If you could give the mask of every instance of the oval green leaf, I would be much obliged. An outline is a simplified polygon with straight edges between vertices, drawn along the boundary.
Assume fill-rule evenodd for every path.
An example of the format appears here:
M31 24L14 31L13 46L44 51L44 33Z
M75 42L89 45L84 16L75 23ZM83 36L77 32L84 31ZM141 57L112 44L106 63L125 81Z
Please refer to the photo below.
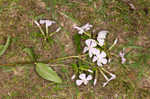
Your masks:
M56 83L62 83L62 81L60 77L58 76L56 72L52 70L52 68L47 65L49 64L40 63L36 63L36 72L43 78L47 80L52 81Z

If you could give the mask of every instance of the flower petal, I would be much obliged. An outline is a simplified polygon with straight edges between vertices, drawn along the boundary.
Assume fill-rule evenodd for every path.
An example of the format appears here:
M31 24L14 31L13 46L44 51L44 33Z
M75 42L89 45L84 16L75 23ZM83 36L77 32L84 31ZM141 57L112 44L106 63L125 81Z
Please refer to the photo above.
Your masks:
M94 56L92 61L94 62L97 61L98 57L97 59L97 56Z
M102 57L106 57L106 54L103 50L100 55Z
M84 80L85 78L86 80L86 74L83 73L79 75L79 78Z
M98 41L100 46L103 46L104 44L104 39L97 38Z
M82 27L80 27L86 31L90 30L90 28L94 27L88 23L84 25Z
M77 33L80 34L82 35L84 32L84 30L81 30Z
M102 66L101 61L97 61L97 65L100 66Z
M96 55L100 54L100 50L96 48L92 48L93 51L92 51L94 55Z
M91 58L93 55L92 51L90 49L89 51L89 57Z
M95 86L97 82L97 79L94 79L94 81L93 85Z
M73 28L77 29L79 34L83 34L84 32L85 31L81 28L77 26L73 26Z
M85 79L83 82L86 86L88 82L89 81Z
M88 72L93 73L93 71L89 69L88 68Z
M83 51L83 53L87 52L88 51L88 47L85 47Z
M97 45L96 41L92 39L87 39L85 42L87 46L94 47L98 46Z
M72 80L75 79L76 75L74 74L71 78Z
M98 33L98 38L101 39L105 39L108 32L109 31L103 30Z
M57 22L54 21L48 20L47 20L46 21L46 26L48 27Z
M107 63L107 59L106 58L102 58L101 60L103 64L106 64Z
M121 63L124 64L126 62L126 58L122 57L121 59Z
M87 80L92 80L92 75L88 75Z
M81 80L76 80L76 85L79 86L84 82Z
M46 22L46 20L40 20L39 23L41 24L45 24Z

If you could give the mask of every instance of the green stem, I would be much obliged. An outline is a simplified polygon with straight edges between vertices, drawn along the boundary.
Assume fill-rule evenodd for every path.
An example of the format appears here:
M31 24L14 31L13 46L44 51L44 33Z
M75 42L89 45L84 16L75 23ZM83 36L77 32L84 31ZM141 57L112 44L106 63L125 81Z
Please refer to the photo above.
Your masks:
M111 73L102 67L101 68L102 70L109 74L113 74Z
M101 69L100 67L99 70L104 77L108 82L109 79L108 78Z
M92 36L88 33L86 32L85 32L84 33L84 34L90 37Z
M49 36L49 37L53 36L56 32L52 32Z
M116 44L118 40L119 39L115 39L115 41L114 42L108 50L111 50Z
M45 38L45 34L41 27L42 26L38 26L38 27L40 30L40 31Z
M46 26L46 34L48 37L48 26Z
M82 54L84 55L73 56L69 56L61 58L59 58L52 60L42 61L38 61L34 62L36 61L24 62L19 62L7 64L0 64L0 66L12 66L23 65L27 65L28 64L29 65L34 64L39 62L40 63L51 63L63 60L67 59L76 58L80 58L88 55L86 54Z

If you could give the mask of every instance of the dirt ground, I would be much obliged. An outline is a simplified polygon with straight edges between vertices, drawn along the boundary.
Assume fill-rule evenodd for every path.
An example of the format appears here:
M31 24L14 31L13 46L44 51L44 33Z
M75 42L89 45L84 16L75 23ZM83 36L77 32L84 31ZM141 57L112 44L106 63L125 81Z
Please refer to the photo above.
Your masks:
M0 99L150 99L150 30L150 0L130 0L132 1L124 0L78 0L18 0L0 0L0 45L4 45L9 34L12 37L10 46L2 56L0 56ZM71 63L75 62L75 60L66 60L57 64L62 66L54 66L53 68L56 70L63 80L63 84L56 84L49 81L45 80L38 76L35 71L34 64L26 64L26 62L30 62L30 58L28 56L23 50L25 48L32 48L34 52L38 58L38 61L46 61L54 59L60 57L68 56L77 54L76 50L76 46L74 40L74 36L77 32L71 27L75 24L82 25L88 22L94 25L94 31L97 31L105 29L110 31L107 41L111 44L116 37L120 39L113 51L111 52L117 54L117 55L122 48L126 48L126 52L127 64L122 65L119 58L114 58L111 64L109 71L111 71L117 75L116 79L109 83L109 85L103 88L102 83L104 80L101 74L96 87L95 87L90 84L86 86L77 87L74 82L70 79L73 74L73 71L71 67ZM55 29L60 26L64 28L59 32L53 36L51 42L45 43L41 35L39 30L35 24L34 25L34 20L39 20L41 19L46 19L55 20L57 24L54 25L50 31L56 30ZM24 64L6 66L4 65L18 63L20 62L24 62Z

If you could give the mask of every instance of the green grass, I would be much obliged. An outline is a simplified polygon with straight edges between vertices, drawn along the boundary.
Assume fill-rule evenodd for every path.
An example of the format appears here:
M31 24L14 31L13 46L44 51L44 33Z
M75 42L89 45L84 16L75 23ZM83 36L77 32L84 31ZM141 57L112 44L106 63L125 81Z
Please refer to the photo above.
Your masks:
M28 51L26 54L23 50L25 48L32 48L35 54L39 61L43 61L60 57L77 54L83 51L82 49L84 42L76 34L76 31L73 30L71 25L75 24L82 25L88 22L94 25L95 31L97 32L104 29L111 31L108 38L108 44L111 45L114 39L117 37L119 38L119 43L113 48L112 52L118 55L122 48L126 48L126 53L127 62L122 65L119 57L113 57L112 62L110 65L110 71L117 75L117 78L111 82L104 88L102 88L103 79L101 75L96 87L92 87L92 83L86 86L77 87L74 83L70 78L74 73L71 64L76 64L76 60L66 60L58 63L66 65L62 66L55 66L53 67L58 73L63 80L63 84L57 84L44 80L37 75L35 71L34 64L25 65L17 65L16 67L4 66L0 66L0 72L1 70L0 79L1 77L0 86L1 86L0 93L0 98L5 99L11 99L11 97L15 97L20 96L26 99L29 97L39 99L42 97L56 99L108 99L109 96L114 97L118 94L118 99L122 99L122 96L124 96L128 99L145 99L150 97L150 93L149 88L147 88L150 83L149 79L150 67L149 69L150 61L150 48L149 44L150 34L149 26L150 20L150 4L149 0L138 0L137 2L131 1L136 8L136 10L130 10L130 7L125 3L119 0L78 0L74 1L66 0L51 0L51 2L48 0L43 0L46 5L44 9L39 7L36 3L40 3L39 1L23 0L0 0L0 45L5 45L8 35L12 35L12 41L9 47L4 54L0 58L0 64L6 64L18 62L27 62L32 61L28 55L32 51ZM47 19L56 20L57 24L56 27L60 26L64 28L60 32L55 34L48 42L44 42L44 41L40 32L33 22L33 20L38 20L40 19ZM143 85L144 81L148 84ZM80 47L80 42L83 42ZM19 74L15 74L16 71Z

